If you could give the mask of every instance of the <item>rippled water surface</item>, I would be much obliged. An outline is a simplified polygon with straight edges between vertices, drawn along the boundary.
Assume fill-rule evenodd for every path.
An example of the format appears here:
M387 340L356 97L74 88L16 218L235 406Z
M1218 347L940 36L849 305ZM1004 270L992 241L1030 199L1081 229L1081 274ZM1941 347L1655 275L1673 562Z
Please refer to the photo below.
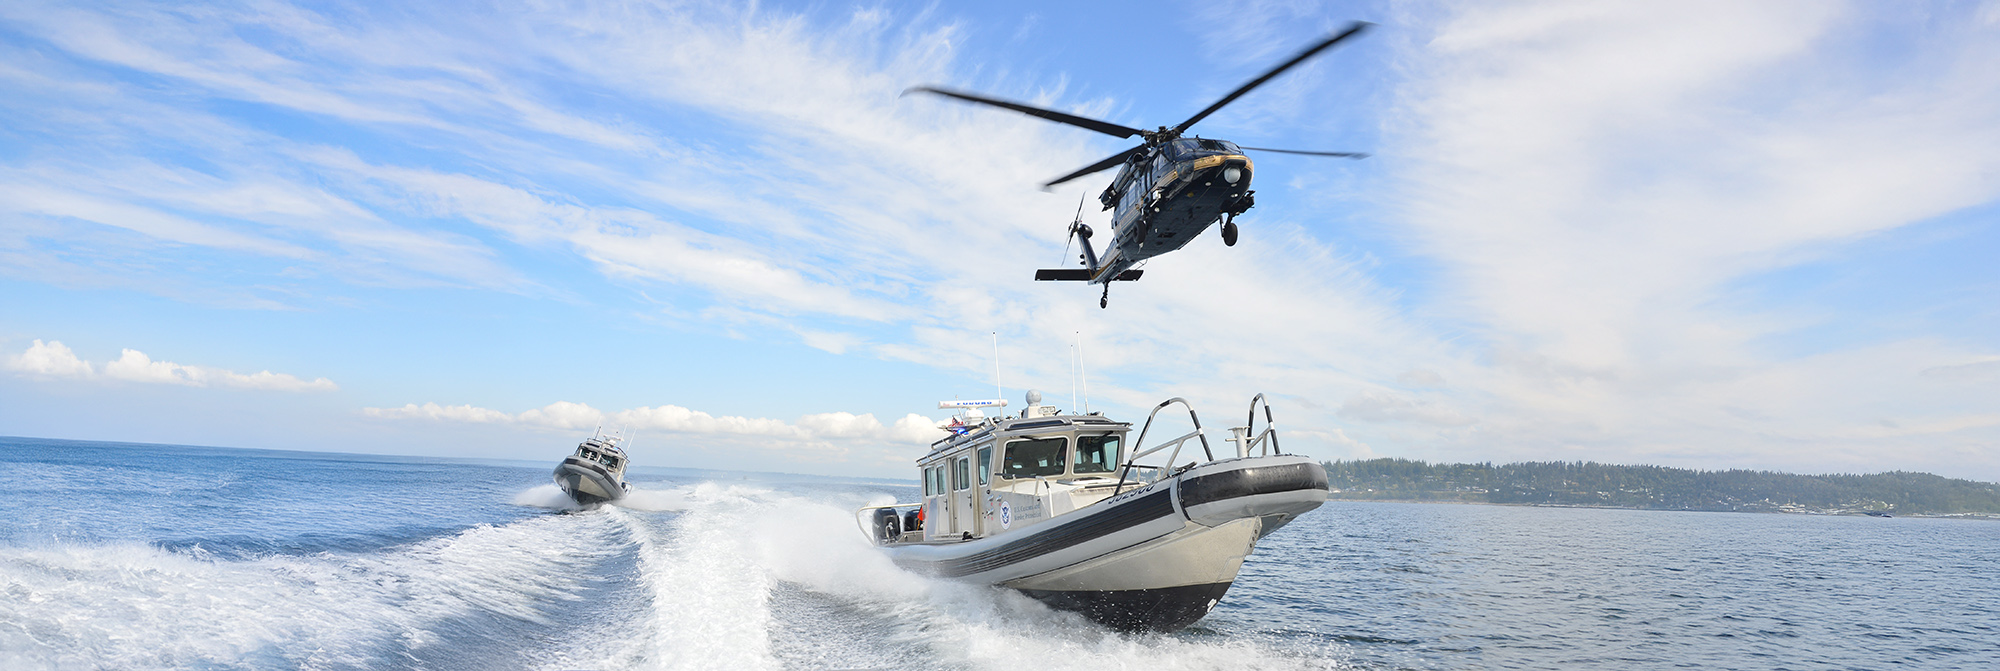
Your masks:
M1160 669L1668 669L2000 668L2000 525L1991 522L1377 503L1331 503L1265 539L1226 599L1196 627L1168 636L1114 634L1005 591L917 578L894 568L862 540L850 512L855 506L913 497L915 488L848 484L826 479L638 473L628 507L566 513L544 468L376 457L0 438L0 669L86 668L561 669L741 668ZM550 465L568 449L552 444Z

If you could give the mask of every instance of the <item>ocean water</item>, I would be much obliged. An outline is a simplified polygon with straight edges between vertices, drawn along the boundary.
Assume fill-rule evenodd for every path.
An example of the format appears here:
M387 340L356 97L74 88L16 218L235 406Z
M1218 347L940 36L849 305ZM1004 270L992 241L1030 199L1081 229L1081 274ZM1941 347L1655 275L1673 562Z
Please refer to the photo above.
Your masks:
M1265 539L1226 599L1196 627L1170 635L1114 634L1004 590L920 578L897 570L865 542L850 513L855 506L914 498L916 489L799 477L636 475L628 506L566 512L546 472L569 447L552 443L549 468L364 456L0 438L0 669L1096 669L2000 669L2000 525L1992 522L1375 503L1331 503Z

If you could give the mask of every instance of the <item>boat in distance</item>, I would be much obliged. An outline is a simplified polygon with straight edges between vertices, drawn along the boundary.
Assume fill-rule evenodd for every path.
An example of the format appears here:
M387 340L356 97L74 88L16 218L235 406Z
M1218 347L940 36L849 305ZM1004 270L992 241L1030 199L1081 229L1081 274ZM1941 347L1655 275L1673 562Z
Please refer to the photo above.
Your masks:
M1039 393L1030 391L1027 406L1018 416L985 417L979 407L1005 407L1005 400L945 402L939 405L966 409L949 428L954 434L936 442L921 459L922 502L864 507L856 513L865 533L902 568L926 575L1011 588L1055 608L1074 612L1118 630L1172 632L1198 621L1225 595L1257 541L1327 500L1327 476L1322 466L1311 458L1281 453L1263 394L1252 399L1249 423L1231 429L1236 454L1216 459L1193 410L1179 397L1156 405L1131 447L1125 439L1133 425L1093 413L1075 414L1040 405ZM1176 404L1186 410L1194 431L1149 448L1146 435L1160 411ZM1261 405L1265 429L1251 433Z
M555 468L552 475L556 485L582 507L592 509L604 503L622 499L631 489L624 477L628 459L621 446L623 437L597 432L577 446L576 451Z

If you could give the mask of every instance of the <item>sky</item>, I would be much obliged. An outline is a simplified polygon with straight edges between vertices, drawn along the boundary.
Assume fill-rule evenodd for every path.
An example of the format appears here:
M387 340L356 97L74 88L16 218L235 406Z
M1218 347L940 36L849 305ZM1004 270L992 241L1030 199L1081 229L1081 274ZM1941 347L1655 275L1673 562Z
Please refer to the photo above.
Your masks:
M1265 393L1286 450L1327 460L1396 457L1443 462L1574 461L1816 473L1913 471L2000 482L2000 2L1807 2L679 3L0 2L0 435L329 451L555 461L600 425L628 432L635 464L905 478L948 413L936 402L1042 392L1046 403L1140 423L1160 400L1185 397L1216 442ZM1372 153L1361 161L1254 152L1256 201L1233 248L1209 232L1097 302L1099 287L1030 280L1074 255L1062 236L1080 201L1104 188L1108 172L1043 192L1041 183L1128 147L1123 141L1009 112L901 92L919 84L978 91L1142 128L1175 124L1287 56L1359 19L1377 25L1202 121L1192 132L1251 146ZM1166 412L1159 431L1186 430L1189 419ZM1102 230L1110 214L1089 206L1082 219Z

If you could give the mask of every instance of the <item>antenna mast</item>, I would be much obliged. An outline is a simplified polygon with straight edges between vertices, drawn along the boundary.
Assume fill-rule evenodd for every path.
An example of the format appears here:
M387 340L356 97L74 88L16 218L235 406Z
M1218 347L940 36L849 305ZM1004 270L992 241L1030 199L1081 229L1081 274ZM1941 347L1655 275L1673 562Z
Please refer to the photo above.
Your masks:
M1005 397L1001 389L1000 380L1000 365L999 354L997 344L997 331L989 333L993 336L993 346L995 370L994 377L994 381L996 388L996 399L1004 399Z
M1088 391L1087 372L1084 367L1084 359L1081 346L1080 331L1076 334L1077 370L1082 376L1083 401L1085 414L1089 414Z
M1076 374L1077 356L1076 346L1073 344L1071 348L1072 390L1072 399L1071 412L1075 412L1078 407L1077 394L1078 387ZM1078 333L1078 338L1080 341L1080 333Z

